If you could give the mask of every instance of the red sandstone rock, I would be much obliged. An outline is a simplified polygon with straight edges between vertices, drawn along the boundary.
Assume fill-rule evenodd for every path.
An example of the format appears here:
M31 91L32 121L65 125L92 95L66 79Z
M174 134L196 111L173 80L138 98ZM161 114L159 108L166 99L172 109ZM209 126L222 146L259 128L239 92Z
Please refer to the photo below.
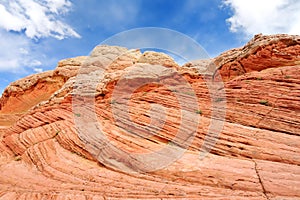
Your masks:
M222 76L225 80L231 79L237 76L253 71L260 71L269 68L275 68L285 66L290 66L300 64L300 37L296 35L295 36L285 35L276 35L270 36L256 35L252 40L247 43L244 47L236 49L231 50L222 54L215 59L215 64L220 68L220 72Z
M15 123L8 127L0 129L0 199L195 199L300 199L300 91L299 36L277 35L275 36L257 36L242 48L228 51L213 60L224 80L225 98L211 100L210 93L201 74L212 77L214 73L213 68L205 69L210 61L187 64L180 68L172 59L163 54L153 53L142 54L138 51L128 51L124 48L103 46L95 48L90 59L81 58L61 61L55 70L26 78L13 84L6 90L1 100L0 126ZM191 144L182 157L164 168L154 171L142 173L124 173L117 168L143 165L127 155L150 152L168 147L170 151L181 148L186 138L176 136L179 129L189 132L195 128L195 119L200 120ZM95 155L96 150L92 150L85 145L84 138L80 137L78 121L93 117L85 100L89 100L91 94L95 99L96 117L110 143L127 153L106 151L115 150L106 146L101 147L102 154ZM212 106L217 105L226 101L226 114L224 124L214 146L214 139L207 140L208 132L213 112ZM187 106L194 94L185 88L167 87L162 84L147 84L137 88L129 98L123 91L128 91L142 81L154 81L158 79L166 85L174 85L182 74L191 86L199 104L199 110L194 110L193 106ZM81 113L73 113L77 87L87 87L80 103L85 112ZM210 141L213 149L202 159L198 159L204 141ZM94 91L84 85L94 77L99 79ZM13 109L12 105L18 102L14 96L30 100L23 108L21 103ZM146 63L158 64L168 67L157 72ZM20 118L6 118L5 114L11 116L16 113L23 113ZM151 108L157 113L167 113L164 119L157 114L151 116ZM132 121L147 129L132 129ZM75 76L81 64L92 67L80 69L81 76ZM118 160L110 153L115 153L128 158ZM99 147L101 141L95 139L89 144ZM129 118L125 117L127 100L129 104ZM155 135L144 135L147 139L137 136L153 131ZM101 75L96 72L102 67L106 71ZM184 118L182 111L188 117L184 124L180 124ZM86 129L91 128L91 124L83 124ZM165 107L153 108L154 103ZM182 98L184 106L180 104L178 97ZM42 95L38 99L33 98L36 94ZM165 121L162 127L159 120ZM22 85L29 82L39 83ZM233 71L234 65L239 69ZM113 115L116 110L119 115ZM216 115L217 120L222 116Z
M57 68L54 70L32 75L14 82L9 85L5 90L0 100L0 126L5 126L10 125L14 122L31 108L41 102L49 99L54 92L61 88L68 79L76 75L78 69L84 61L86 57L82 56L77 58L66 59L59 62Z

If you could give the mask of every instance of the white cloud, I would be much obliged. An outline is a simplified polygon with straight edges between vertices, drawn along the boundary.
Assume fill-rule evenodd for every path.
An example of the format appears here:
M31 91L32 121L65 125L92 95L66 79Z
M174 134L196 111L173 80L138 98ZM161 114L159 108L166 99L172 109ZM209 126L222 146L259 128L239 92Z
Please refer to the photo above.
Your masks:
M300 1L296 0L253 0L249 1L237 0L223 0L224 5L229 6L233 12L233 14L227 21L230 25L230 30L233 32L242 32L249 36L259 33L268 34L284 33L293 34L300 34L300 17L299 13L300 7Z
M46 4L46 5L50 10L52 12L58 14L61 12L65 13L69 11L69 7L72 5L70 1L66 0L48 0Z
M8 31L25 32L26 36L30 38L53 37L57 39L63 39L67 37L75 37L79 38L81 36L73 30L70 26L62 22L59 18L59 16L69 11L69 7L71 6L71 2L67 0L45 0L41 1L35 0L6 0L0 3L0 27Z
M24 36L16 34L12 34L2 30L0 30L0 45L2 49L0 52L0 72L7 71L9 71L13 73L23 73L27 71L25 70L33 70L37 67L42 65L42 62L38 60L39 55L36 55L36 53L32 53L32 47L31 42L29 39Z
M43 64L38 60L33 60L29 62L28 65L33 67L40 66Z
M29 51L30 41L25 37L20 35L14 34L12 34L0 29L0 45L2 50L0 52L0 71L6 71L17 72L23 69L19 69L19 67L25 63L30 63L31 59L29 55Z
M39 73L43 72L43 69L41 68L33 68L33 71L37 73Z
M19 74L31 72L38 72L43 71L41 67L45 60L42 60L42 52L38 52L35 50L38 44L34 43L40 38L53 37L60 40L69 37L81 37L69 26L61 21L61 17L70 10L71 2L68 0L0 0L0 45L2 50L0 52L0 72L8 71L14 73L19 73Z

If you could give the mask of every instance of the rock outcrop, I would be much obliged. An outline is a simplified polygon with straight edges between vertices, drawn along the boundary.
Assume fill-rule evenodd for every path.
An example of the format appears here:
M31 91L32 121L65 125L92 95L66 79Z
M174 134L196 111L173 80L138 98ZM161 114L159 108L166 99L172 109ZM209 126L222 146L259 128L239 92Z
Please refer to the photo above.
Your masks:
M32 75L12 83L6 88L0 100L0 126L9 126L15 122L25 113L31 108L41 102L49 99L54 92L61 88L68 79L76 75L78 70L83 63L86 57L82 56L77 58L66 59L59 62L57 68L54 70Z
M287 66L291 66L300 64L300 59L299 55L300 53L299 46L300 40L299 36L281 35L268 36L264 36L260 34L255 36L251 41L242 48L234 49L230 51L224 53L219 56L215 59L215 63L220 67L220 72L224 80L228 80L240 75L254 71L261 71L265 69L272 68Z
M279 35L269 36L258 35L242 48L231 50L211 60L191 62L179 67L168 55L152 52L141 52L120 47L100 46L96 47L89 58L83 57L61 61L55 70L27 77L10 85L5 91L1 99L0 126L7 126L0 130L0 199L183 199L300 199L300 191L300 36ZM225 81L215 89L209 81L220 82L218 75ZM212 91L223 91L225 93L215 97Z

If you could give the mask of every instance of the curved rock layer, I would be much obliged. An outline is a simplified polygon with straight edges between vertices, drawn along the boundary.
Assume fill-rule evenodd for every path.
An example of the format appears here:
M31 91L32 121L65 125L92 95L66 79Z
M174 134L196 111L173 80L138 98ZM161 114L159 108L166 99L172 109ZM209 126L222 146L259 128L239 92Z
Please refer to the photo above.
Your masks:
M7 126L11 125L19 119L19 117L26 113L29 109L41 102L49 99L54 92L61 88L68 79L76 75L78 69L84 61L86 57L82 56L79 57L63 60L59 62L57 68L54 70L32 75L12 83L6 88L0 100L0 126Z
M128 51L124 48L104 46L96 47L91 55L84 63L76 62L67 64L67 69L75 73L63 73L58 67L54 72L60 71L55 77L68 77L62 79L54 78L53 72L47 72L55 83L46 90L39 90L39 84L31 84L30 89L13 92L8 88L1 100L1 125L14 123L9 127L0 129L0 199L174 199L300 199L300 62L300 37L284 35L266 36L258 35L243 48L230 50L211 61L192 62L180 67L169 56L152 52L142 54L138 51ZM159 170L140 173L128 173L118 170L121 165L129 168L137 161L126 155L151 153L164 148L181 149L187 138L177 136L179 130L188 133L195 129L194 136L188 149L181 158ZM94 117L88 110L93 109L86 101L94 98L96 118L107 140L124 153L125 158L121 159L106 146L99 146L102 142L96 139L85 145L78 122ZM225 96L213 98L207 80L216 80L219 71L224 81ZM166 87L175 85L179 77L184 77L191 87L192 92L183 87ZM76 93L77 88L84 87L98 77L94 90L84 89L85 93ZM79 96L82 100L80 105L87 112L74 112L74 98ZM212 121L219 122L223 125L219 134L212 136L209 131L218 132L211 127ZM195 111L188 100L195 95L200 107ZM149 64L166 66L164 70L157 72L150 69ZM130 90L129 86L138 87L129 97L123 95ZM10 106L22 101L28 99L27 106ZM145 81L152 82L158 79L162 82L145 84L139 87L138 83ZM2 116L22 113L22 117L8 118ZM210 152L200 159L199 155L204 152L205 148L211 148ZM79 69L80 76L75 76L81 64L88 67ZM160 118L159 112L166 112L164 120ZM226 115L222 123L221 111L225 111ZM44 83L44 78L38 78L38 83ZM195 128L195 119L199 120L199 125ZM85 123L86 130L90 129L90 124ZM211 70L214 63L218 71ZM132 128L133 123L139 127L147 128ZM187 120L182 123L184 116L188 116ZM34 79L30 77L21 81ZM233 69L239 65L238 71ZM219 104L227 106L220 108ZM106 65L110 67L100 69ZM121 90L117 89L121 83Z

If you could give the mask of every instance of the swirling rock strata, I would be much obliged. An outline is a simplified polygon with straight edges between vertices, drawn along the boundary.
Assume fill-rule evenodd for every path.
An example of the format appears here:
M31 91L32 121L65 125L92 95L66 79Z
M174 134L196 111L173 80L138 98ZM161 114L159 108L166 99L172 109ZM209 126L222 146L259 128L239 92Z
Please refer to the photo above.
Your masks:
M21 116L25 113L31 108L43 101L48 100L54 92L61 88L68 79L76 75L79 68L83 63L86 57L82 56L80 57L72 58L63 60L59 62L55 70L32 75L19 80L12 83L5 89L0 100L0 126L8 126L14 123Z
M211 141L206 139L211 121L213 101L202 75L203 65L192 62L180 67L168 56L156 53L143 54L135 50L129 51L125 48L104 46L96 47L88 60L83 58L61 62L54 71L28 77L13 84L7 89L1 99L1 116L21 113L19 117L11 118L1 117L1 125L7 127L0 129L0 199L172 199L300 199L300 73L299 55L300 49L299 36L276 35L274 36L257 36L244 47L226 52L212 60L224 80L225 97L213 100L218 102L226 101L226 114L223 127L217 138L216 144L211 145L212 149L204 158L198 159L205 141ZM155 171L143 173L125 173L112 167L107 163L99 161L86 145L80 136L75 122L85 117L83 113L73 113L74 88L83 87L87 77L99 77L94 91L85 90L87 95L92 95L95 100L95 111L97 120L109 142L128 153L145 153L164 148L182 148L183 138L176 137L178 130L190 131L193 120L187 120L186 124L180 124L182 117L182 107L179 103L177 96L187 99L194 94L179 88L171 89L161 84L146 84L133 92L128 102L129 110L123 110L126 98L114 99L114 92L119 81L125 76L127 81L134 84L142 79L153 80L158 76L150 71L146 77L140 70L131 71L132 67L143 69L148 63L167 67L163 74L165 84L173 83L177 76L185 77L199 101L199 110L190 110L186 108L186 113L191 116L199 115L199 124L191 144L182 157L164 168ZM146 126L161 119L151 119L152 104L158 104L164 107L166 114L165 123ZM143 138L131 133L132 122L146 128L145 132L153 132L156 134ZM92 67L80 69L82 76L76 76L80 65ZM233 70L237 63L242 63L241 70ZM122 117L122 112L127 112L130 120ZM21 102L28 98L28 103L23 108ZM98 55L104 55L107 59L97 60ZM99 75L94 72L105 66ZM217 71L208 71L209 78ZM121 117L113 116L116 109ZM205 66L212 65L211 61L206 61ZM125 163L124 161L117 160L113 163ZM96 139L92 144L98 144Z

